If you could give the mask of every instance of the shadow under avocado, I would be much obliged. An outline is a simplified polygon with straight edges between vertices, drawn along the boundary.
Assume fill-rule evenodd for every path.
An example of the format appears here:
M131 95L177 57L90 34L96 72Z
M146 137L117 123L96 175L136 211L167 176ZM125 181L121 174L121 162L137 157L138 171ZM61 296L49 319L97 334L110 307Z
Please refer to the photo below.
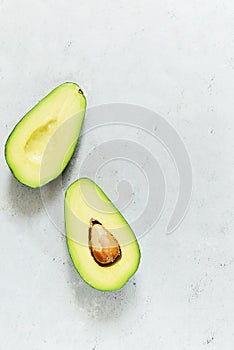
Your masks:
M41 211L42 207L41 195L40 194L40 189L34 189L26 186L20 183L13 175L9 175L10 177L8 184L9 203L13 211L18 214L19 213L25 216L29 216L29 217L33 215L37 212Z
M70 184L72 168L72 159L75 163L78 152L78 149L76 148L72 158L63 172L60 176L40 188L31 188L21 183L15 178L13 174L9 174L7 186L10 211L12 215L31 217L45 209L45 211L51 221L59 231L64 231L63 216L63 200L66 187Z
M111 323L112 320L115 320L125 313L127 308L132 307L136 304L137 294L137 286L134 277L129 280L121 289L114 291L100 291L93 288L83 281L71 262L68 265L70 279L69 283L74 291L76 296L77 305L81 312L85 314L85 317L102 322L106 322Z

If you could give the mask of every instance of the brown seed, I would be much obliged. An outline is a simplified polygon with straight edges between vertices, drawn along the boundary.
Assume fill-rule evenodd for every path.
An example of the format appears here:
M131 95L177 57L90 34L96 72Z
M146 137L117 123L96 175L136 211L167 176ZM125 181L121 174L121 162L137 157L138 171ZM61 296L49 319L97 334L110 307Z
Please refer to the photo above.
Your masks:
M89 236L89 247L92 254L96 262L102 265L110 264L115 262L117 258L121 257L121 250L117 240L100 222L92 218L90 221Z

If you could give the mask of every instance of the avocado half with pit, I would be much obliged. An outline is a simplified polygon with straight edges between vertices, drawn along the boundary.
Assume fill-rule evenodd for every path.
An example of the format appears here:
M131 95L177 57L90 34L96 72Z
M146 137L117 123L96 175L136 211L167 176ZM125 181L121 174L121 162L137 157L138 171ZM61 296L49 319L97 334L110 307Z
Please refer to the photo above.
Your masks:
M5 147L5 155L6 161L13 174L21 183L34 188L44 185L59 176L66 166L71 158L76 146L81 129L85 113L86 105L86 100L82 91L77 84L68 82L61 85L56 88L45 97L19 121L8 138Z
M115 290L121 288L137 270L140 260L140 251L138 243L134 233L124 218L105 194L98 185L88 178L81 178L72 184L68 188L65 195L65 222L67 243L69 252L75 267L84 281L94 288L105 291Z

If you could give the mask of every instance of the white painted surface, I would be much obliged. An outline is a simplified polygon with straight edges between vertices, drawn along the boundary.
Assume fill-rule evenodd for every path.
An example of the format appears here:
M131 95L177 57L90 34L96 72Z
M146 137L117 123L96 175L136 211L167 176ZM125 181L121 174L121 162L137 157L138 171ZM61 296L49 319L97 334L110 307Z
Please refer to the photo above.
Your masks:
M0 177L1 188L0 209L1 234L0 263L0 344L2 349L68 349L96 350L117 349L150 349L169 350L232 349L234 340L234 243L233 184L234 144L233 132L234 50L234 3L230 0L135 1L54 1L0 0L0 115L1 168ZM8 135L17 121L42 97L58 84L68 80L77 81L85 91L89 106L112 102L124 102L142 105L158 112L172 124L182 137L189 151L193 168L193 195L189 211L183 223L173 235L167 237L164 232L175 199L174 168L169 158L165 162L168 184L167 202L163 216L154 229L140 241L142 256L141 266L135 277L120 291L109 293L95 291L85 284L75 272L69 257L64 239L47 217L40 198L40 192L23 187L12 177L4 160L3 148Z

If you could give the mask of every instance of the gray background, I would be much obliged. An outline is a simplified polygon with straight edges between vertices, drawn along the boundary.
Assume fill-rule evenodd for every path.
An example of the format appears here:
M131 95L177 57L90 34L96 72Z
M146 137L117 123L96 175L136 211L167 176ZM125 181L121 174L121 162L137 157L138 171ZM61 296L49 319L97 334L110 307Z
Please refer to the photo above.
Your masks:
M234 24L234 5L232 0L129 1L36 1L0 0L0 114L1 169L0 176L1 189L0 208L1 235L0 256L0 343L2 349L80 349L84 350L127 349L217 349L232 350L234 339L234 271L233 158ZM189 211L181 226L170 237L164 234L176 197L176 173L173 163L162 148L155 146L156 153L166 171L167 195L164 213L154 229L140 240L142 259L137 275L121 290L110 294L93 290L82 281L75 271L68 255L64 239L45 213L39 191L23 187L11 175L5 163L3 149L7 136L18 119L55 86L67 80L78 82L85 92L89 106L113 102L124 102L142 105L159 113L174 126L184 141L189 151L193 168L193 194ZM129 211L125 218L130 219L134 212ZM105 181L104 172L99 181Z

